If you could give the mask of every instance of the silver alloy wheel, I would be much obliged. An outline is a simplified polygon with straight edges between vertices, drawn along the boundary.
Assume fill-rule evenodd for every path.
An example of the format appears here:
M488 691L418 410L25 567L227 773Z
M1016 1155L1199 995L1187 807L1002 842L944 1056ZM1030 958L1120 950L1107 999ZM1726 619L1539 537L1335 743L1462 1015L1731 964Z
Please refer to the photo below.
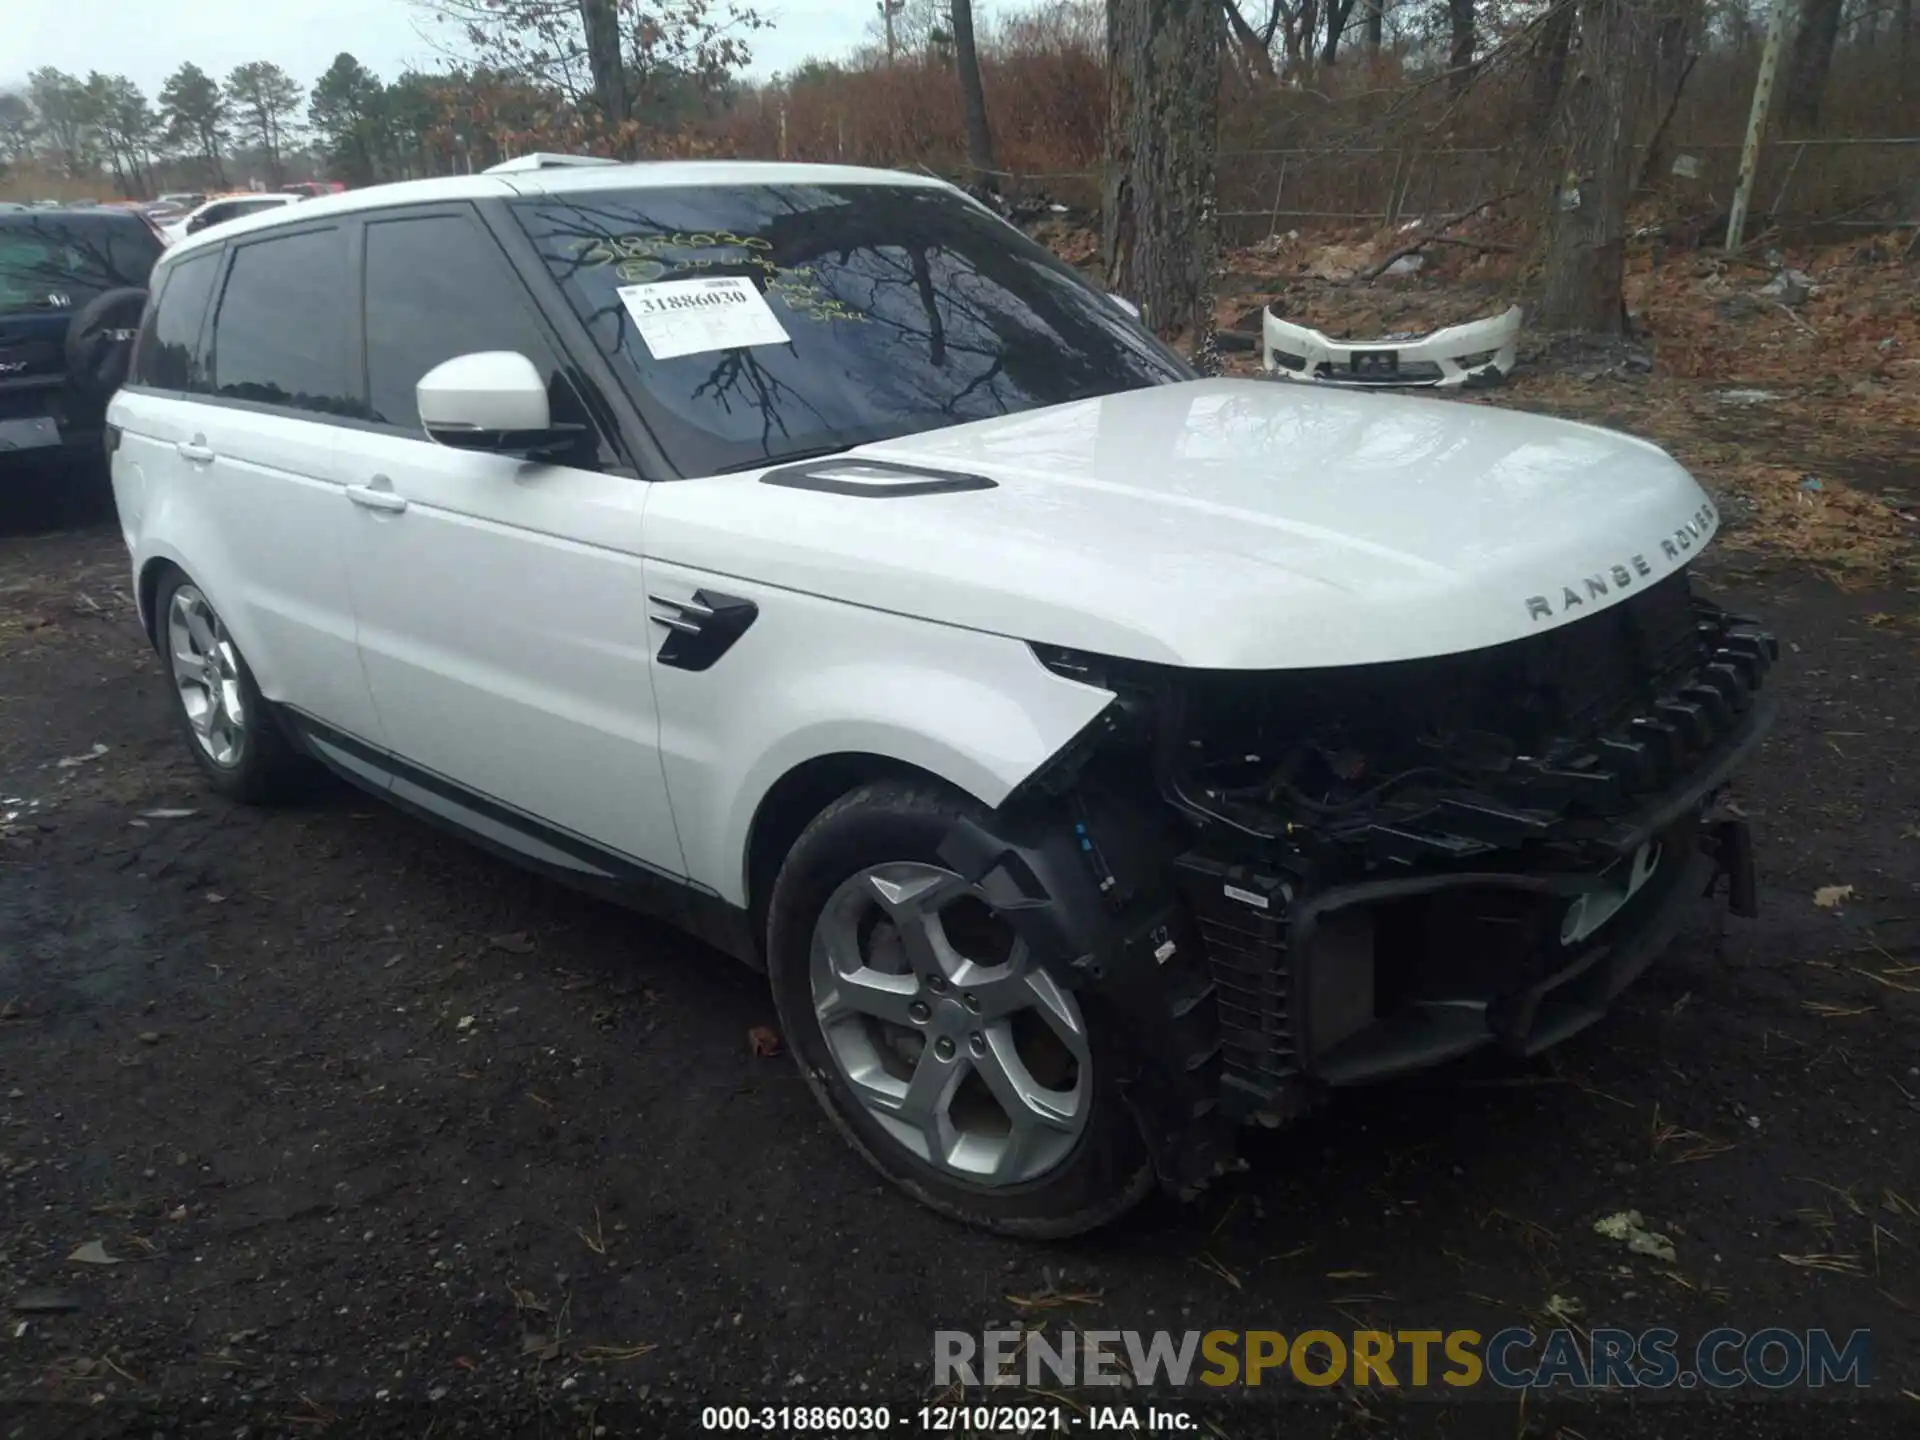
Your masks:
M1064 1160L1085 1128L1093 1091L1086 1027L1072 994L1058 986L976 888L948 870L922 863L900 862L868 868L842 884L826 903L813 931L810 979L815 1011L837 1070L880 1126L910 1152L947 1174L977 1184L1004 1186L1036 1180Z
M183 585L173 593L167 616L167 641L171 671L184 710L197 743L215 764L228 768L239 764L245 736L246 715L240 687L237 656L223 625L203 594L193 585Z

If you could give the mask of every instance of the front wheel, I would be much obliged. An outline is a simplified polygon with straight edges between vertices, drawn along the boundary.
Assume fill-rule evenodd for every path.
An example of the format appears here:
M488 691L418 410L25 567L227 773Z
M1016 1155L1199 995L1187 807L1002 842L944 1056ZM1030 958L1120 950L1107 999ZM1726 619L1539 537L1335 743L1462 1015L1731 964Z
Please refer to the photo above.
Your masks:
M790 1047L813 1091L843 1134L880 1172L920 1201L956 1219L1002 1233L1055 1238L1096 1228L1138 1203L1154 1184L1150 1160L1115 1080L1121 1066L1100 1016L1054 979L981 892L939 861L939 846L968 803L929 785L883 782L855 789L816 818L794 845L777 879L769 911L768 956L775 1001Z

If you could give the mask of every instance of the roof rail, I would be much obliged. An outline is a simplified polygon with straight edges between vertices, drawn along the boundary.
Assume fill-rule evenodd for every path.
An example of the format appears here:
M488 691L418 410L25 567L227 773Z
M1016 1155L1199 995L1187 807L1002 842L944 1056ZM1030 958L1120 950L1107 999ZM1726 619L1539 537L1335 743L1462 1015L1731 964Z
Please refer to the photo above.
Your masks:
M492 174L522 173L550 168L577 166L611 166L621 164L616 160L597 156L546 152L536 152L510 159L488 167L481 173Z

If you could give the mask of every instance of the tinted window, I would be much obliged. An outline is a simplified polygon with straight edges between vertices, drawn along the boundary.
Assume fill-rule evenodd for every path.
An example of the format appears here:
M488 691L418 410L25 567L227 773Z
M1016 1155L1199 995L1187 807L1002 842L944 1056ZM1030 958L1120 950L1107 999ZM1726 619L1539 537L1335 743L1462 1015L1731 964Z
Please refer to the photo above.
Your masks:
M1042 247L954 192L925 186L783 185L655 188L514 201L515 212L596 341L631 382L635 402L682 473L699 475L1190 377L1190 370L1099 292ZM739 305L757 338L724 349L700 342L704 322L657 324L660 308L684 311L693 287L635 293L635 288L745 276L752 290ZM655 330L679 330L660 358L644 339L628 306L655 307Z
M221 396L325 413L352 415L362 413L347 361L347 324L350 300L344 233L329 229L291 234L237 247L215 318L210 361L214 388Z
M168 268L156 308L139 337L132 374L135 383L176 391L202 391L209 388L204 355L198 348L203 319L219 267L220 255L216 251L194 256Z
M78 309L103 291L125 287L144 288L162 246L145 222L131 216L36 215L31 213L0 216L0 311Z
M547 376L552 419L587 426L579 454L564 456L564 463L594 468L602 463L597 437L586 410L534 318L525 291L492 238L471 221L455 216L433 216L374 223L367 226L364 259L368 398L373 420L419 431L416 386L423 374L450 358L479 351L512 350L527 356Z

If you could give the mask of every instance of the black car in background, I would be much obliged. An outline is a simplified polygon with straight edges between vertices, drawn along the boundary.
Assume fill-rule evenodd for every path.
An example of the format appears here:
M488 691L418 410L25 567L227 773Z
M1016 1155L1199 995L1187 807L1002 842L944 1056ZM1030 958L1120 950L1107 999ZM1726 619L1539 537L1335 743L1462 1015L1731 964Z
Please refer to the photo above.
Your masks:
M10 482L30 472L45 473L49 463L101 457L105 406L124 376L131 341L145 303L147 279L164 245L147 221L132 210L62 208L0 211L0 502Z

